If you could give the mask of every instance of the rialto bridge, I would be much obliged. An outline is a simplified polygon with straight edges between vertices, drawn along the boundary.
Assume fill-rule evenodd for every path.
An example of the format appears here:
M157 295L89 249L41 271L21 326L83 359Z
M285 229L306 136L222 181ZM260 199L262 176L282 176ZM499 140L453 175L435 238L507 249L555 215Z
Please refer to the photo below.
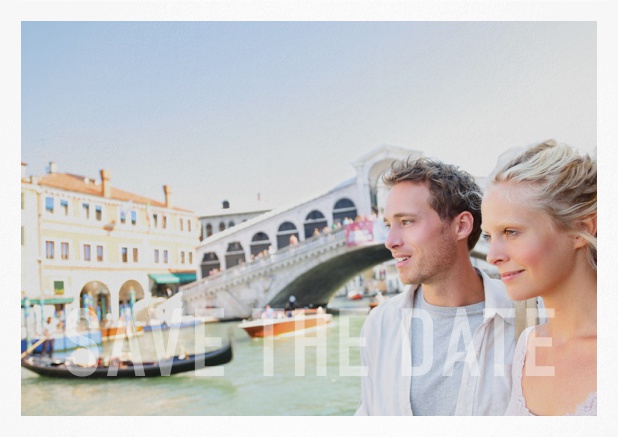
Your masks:
M181 286L185 314L200 314L204 308L216 308L224 310L221 318L245 318L251 315L254 308L262 308L267 304L276 307L283 307L291 295L295 296L297 307L325 305L338 289L366 269L392 259L390 252L384 246L385 228L378 217L384 206L386 190L381 183L381 176L393 161L412 156L421 156L420 152L389 146L382 146L354 162L356 177L339 185L326 193L298 203L290 207L271 211L206 238L197 248L198 281ZM364 227L356 232L364 241L354 240L349 231L359 227L344 224L360 220ZM479 257L484 258L483 254L475 253Z

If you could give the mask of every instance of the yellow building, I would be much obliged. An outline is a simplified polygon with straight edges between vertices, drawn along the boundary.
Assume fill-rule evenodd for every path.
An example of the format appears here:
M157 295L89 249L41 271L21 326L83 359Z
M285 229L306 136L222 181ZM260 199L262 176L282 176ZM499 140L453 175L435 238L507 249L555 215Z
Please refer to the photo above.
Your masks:
M43 298L47 303L64 302L67 310L89 307L100 320L106 317L117 319L123 305L128 304L133 294L135 301L174 294L180 284L195 281L195 249L199 242L200 229L198 216L191 211L172 206L170 186L164 185L164 202L146 198L111 186L110 170L100 170L100 180L66 173L58 173L56 163L50 163L49 172L41 176L28 176L26 165L22 162L21 196L22 298L36 299ZM45 305L46 316L62 306Z

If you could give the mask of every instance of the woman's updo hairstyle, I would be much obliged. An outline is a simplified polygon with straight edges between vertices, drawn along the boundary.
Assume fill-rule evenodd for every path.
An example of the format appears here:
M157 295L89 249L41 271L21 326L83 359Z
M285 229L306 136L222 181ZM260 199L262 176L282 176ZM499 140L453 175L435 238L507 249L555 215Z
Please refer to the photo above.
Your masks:
M588 242L587 259L596 271L597 257L597 241L596 230L593 236L580 225L581 220L597 212L597 174L596 159L572 147L550 140L525 150L517 156L498 166L489 179L489 185L508 181L527 183L530 189L531 206L536 207L546 212L553 220L558 229L564 232L579 236ZM504 155L498 160L504 162Z

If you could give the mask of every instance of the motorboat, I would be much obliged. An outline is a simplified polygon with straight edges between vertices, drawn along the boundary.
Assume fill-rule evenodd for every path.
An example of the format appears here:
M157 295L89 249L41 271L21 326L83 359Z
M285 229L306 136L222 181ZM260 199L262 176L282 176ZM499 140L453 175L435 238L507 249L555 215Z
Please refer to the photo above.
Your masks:
M325 313L321 308L310 310L296 310L292 311L278 310L269 315L264 314L258 318L244 320L237 327L244 329L251 338L258 338L290 334L310 329L319 328L331 323L332 319L332 314Z

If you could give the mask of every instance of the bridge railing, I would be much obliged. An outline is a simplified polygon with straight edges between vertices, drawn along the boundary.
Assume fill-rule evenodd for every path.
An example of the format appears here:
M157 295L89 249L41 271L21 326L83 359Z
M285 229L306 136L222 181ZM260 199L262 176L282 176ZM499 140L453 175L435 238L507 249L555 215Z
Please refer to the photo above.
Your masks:
M296 244L287 246L269 255L256 258L253 260L229 268L203 278L195 282L180 287L180 291L187 292L203 289L205 287L213 287L237 277L247 275L272 266L291 257L307 253L331 243L342 241L346 239L346 235L344 227L300 241Z

